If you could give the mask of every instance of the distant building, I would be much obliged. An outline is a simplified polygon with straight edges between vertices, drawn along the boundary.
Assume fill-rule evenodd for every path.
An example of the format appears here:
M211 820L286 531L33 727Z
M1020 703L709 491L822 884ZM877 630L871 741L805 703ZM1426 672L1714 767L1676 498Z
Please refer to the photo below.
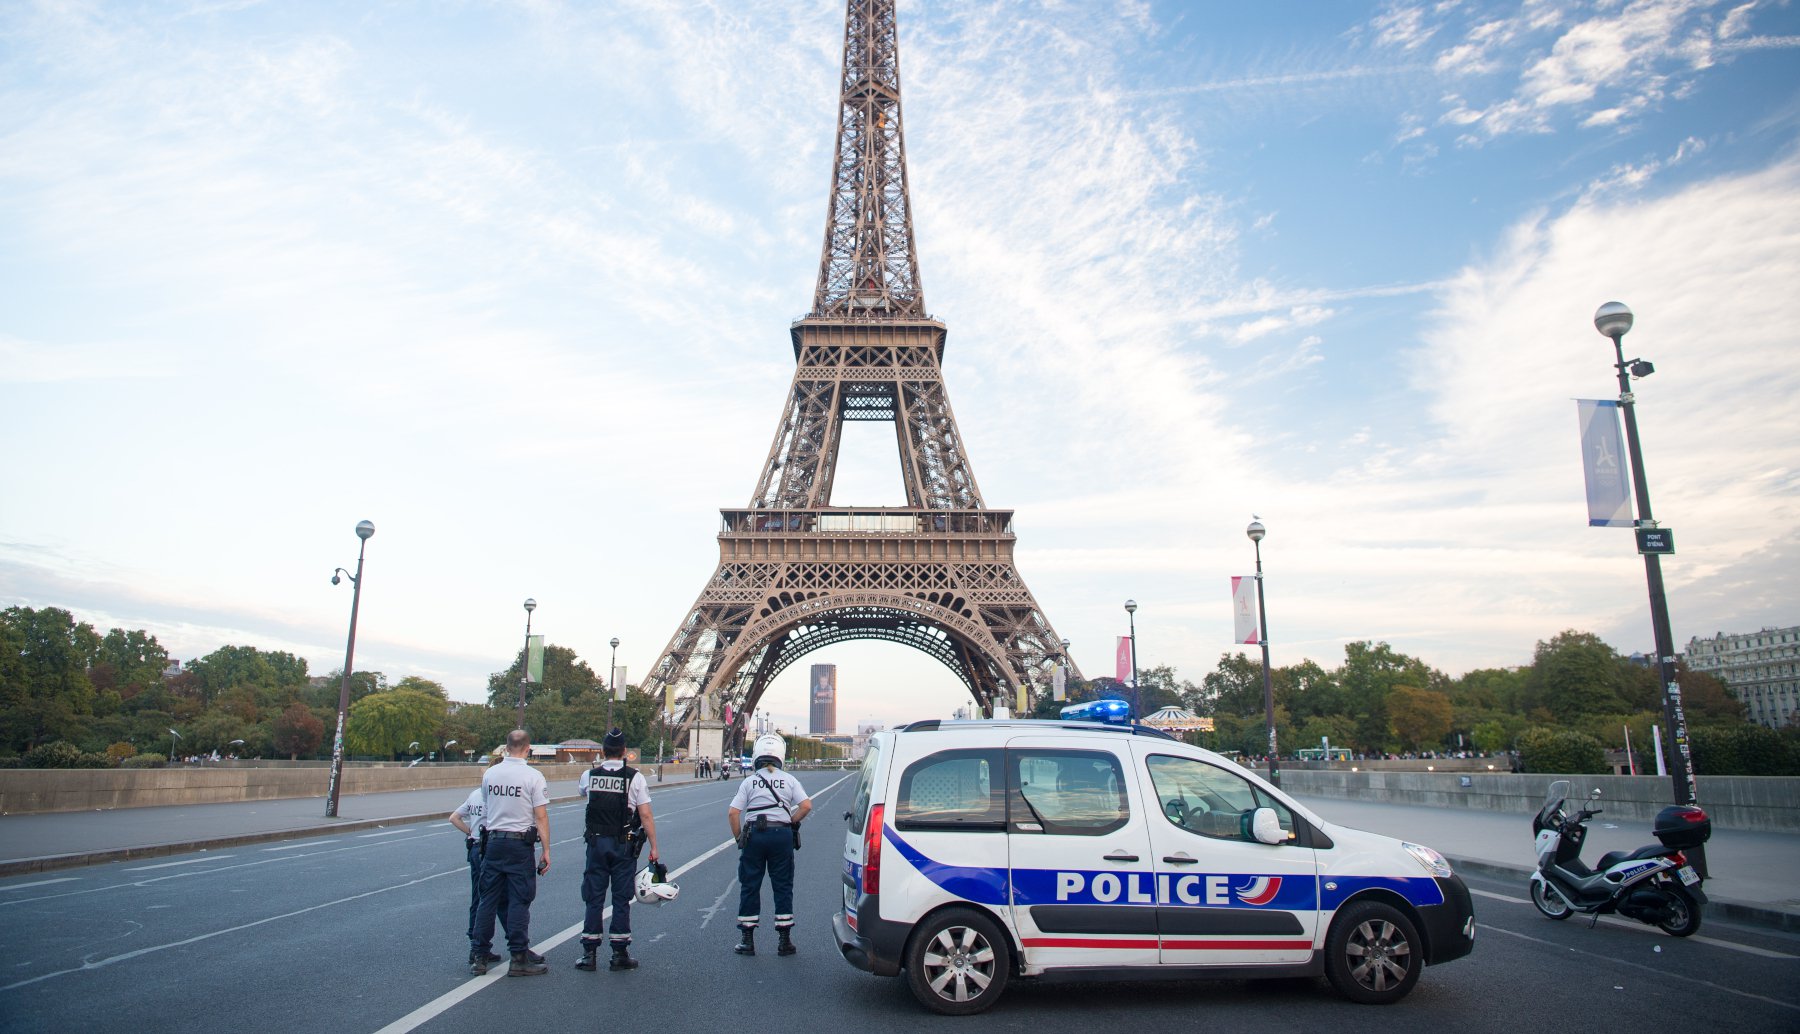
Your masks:
M853 741L852 749L849 756L854 759L862 759L866 754L870 737L884 728L883 724L876 722L859 722Z
M818 664L811 666L810 717L809 728L811 735L818 736L836 733L836 666L831 664Z
M1709 639L1693 638L1687 645L1685 659L1689 670L1714 676L1724 681L1731 693L1746 705L1749 720L1774 729L1788 723L1800 709L1800 626L1767 628L1752 633L1732 634L1719 633Z

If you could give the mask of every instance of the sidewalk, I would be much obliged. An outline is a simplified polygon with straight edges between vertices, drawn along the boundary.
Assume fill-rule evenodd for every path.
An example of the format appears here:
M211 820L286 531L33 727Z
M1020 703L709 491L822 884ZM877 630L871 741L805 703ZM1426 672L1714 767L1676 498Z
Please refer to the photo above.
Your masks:
M1296 795L1296 799L1332 823L1414 841L1440 851L1458 868L1474 874L1519 879L1521 888L1535 867L1530 815L1467 809L1449 809ZM1800 932L1800 888L1795 885L1800 870L1800 834L1714 829L1707 845L1707 917ZM1581 857L1590 864L1610 850L1630 850L1656 841L1647 822L1610 822L1604 813L1591 821Z
M444 818L467 798L470 787L446 788L340 796L338 818L325 818L325 796L272 800L58 813L0 816L0 877L286 839L298 836L349 832ZM549 790L552 801L576 797L576 780L550 782ZM650 789L696 783L690 778L657 783L651 773Z

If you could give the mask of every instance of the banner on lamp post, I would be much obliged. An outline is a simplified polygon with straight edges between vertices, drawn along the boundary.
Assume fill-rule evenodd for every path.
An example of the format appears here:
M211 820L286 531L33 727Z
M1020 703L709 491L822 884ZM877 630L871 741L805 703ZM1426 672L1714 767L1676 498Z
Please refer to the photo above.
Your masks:
M1117 637L1116 660L1116 680L1122 684L1129 684L1131 677L1132 665L1130 637L1126 636Z
M1066 697L1066 668L1063 664L1058 663L1053 673L1053 699L1058 702L1064 701Z
M1616 401L1577 399L1584 473L1590 526L1603 527L1631 527L1635 524L1622 460L1623 444Z
M533 683L543 683L544 647L544 635L529 636L527 653L526 680Z
M625 666L615 666L612 670L612 676L615 700L621 702L626 701L627 678Z
M1235 632L1234 643L1253 645L1260 644L1260 636L1256 592L1256 582L1254 576L1231 576Z

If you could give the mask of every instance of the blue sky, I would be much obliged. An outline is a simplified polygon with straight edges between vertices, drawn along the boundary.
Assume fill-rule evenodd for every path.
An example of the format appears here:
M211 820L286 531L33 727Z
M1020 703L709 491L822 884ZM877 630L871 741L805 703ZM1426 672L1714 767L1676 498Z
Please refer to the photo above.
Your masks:
M1228 578L1253 566L1243 525L1262 516L1274 661L1338 663L1345 641L1382 639L1449 672L1527 662L1535 641L1579 627L1628 652L1650 647L1642 567L1625 532L1586 528L1572 398L1612 395L1610 346L1590 325L1595 307L1616 297L1639 314L1626 347L1658 364L1638 394L1654 503L1681 551L1665 564L1675 639L1800 621L1800 370L1793 327L1800 326L1800 11L1785 2L1084 3L901 1L900 22L907 144L924 295L950 331L945 376L988 505L1016 510L1021 571L1088 674L1106 673L1127 597L1137 598L1141 658L1198 681L1232 645ZM327 577L355 560L355 521L374 520L357 666L434 678L471 700L518 647L527 595L540 601L534 626L602 668L610 636L634 681L653 661L714 567L717 509L747 502L793 369L786 325L809 305L822 241L844 7L838 1L545 3L15 4L0 10L0 415L8 468L0 503L0 605L65 606L98 626L146 627L184 659L232 642L297 651L320 673L339 666L350 594ZM855 643L807 659L840 664L842 721L943 715L959 703L957 681L903 647ZM898 501L898 462L873 428L849 442L836 501L858 506ZM767 706L784 722L803 716L804 664L783 675Z

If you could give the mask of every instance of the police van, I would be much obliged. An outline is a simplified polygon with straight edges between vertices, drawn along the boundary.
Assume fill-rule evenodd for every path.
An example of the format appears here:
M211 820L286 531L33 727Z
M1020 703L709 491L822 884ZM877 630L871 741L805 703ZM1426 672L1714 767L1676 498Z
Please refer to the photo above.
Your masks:
M926 1007L943 1014L972 1014L993 1006L1011 978L1062 974L1139 977L1245 978L1325 976L1340 993L1357 1002L1386 1005L1407 995L1425 966L1460 958L1472 950L1474 925L1470 894L1442 856L1430 848L1332 824L1226 758L1145 726L1026 720L943 722L932 720L877 734L870 738L844 840L843 909L834 916L835 938L847 962L880 976L905 973L912 992Z

